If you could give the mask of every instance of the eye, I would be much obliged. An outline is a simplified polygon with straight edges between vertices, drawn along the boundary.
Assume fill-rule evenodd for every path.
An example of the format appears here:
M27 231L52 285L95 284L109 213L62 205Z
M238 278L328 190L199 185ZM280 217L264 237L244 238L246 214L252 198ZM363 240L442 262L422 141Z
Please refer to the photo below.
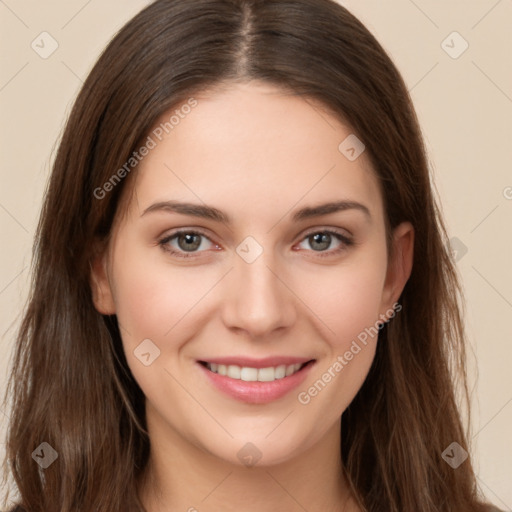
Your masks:
M198 231L186 230L180 230L166 236L158 242L162 249L170 253L175 256L184 258L193 257L193 253L202 252L207 249L208 244L210 244L217 248L219 247L211 241L205 234Z
M213 243L207 235L199 231L193 230L179 230L167 235L158 242L162 249L176 257L183 258L188 258L195 257L195 254L208 250L208 245L213 246L215 250L221 249L217 244ZM340 232L326 228L326 230L314 231L307 234L300 244L308 243L312 249L318 256L323 257L332 256L340 253L355 243L354 241ZM328 250L334 243L338 245L333 249Z
M317 252L320 257L335 255L345 250L349 247L354 244L354 241L340 232L332 230L313 231L306 235L301 244L308 243L314 252ZM327 251L327 249L337 242L336 248Z

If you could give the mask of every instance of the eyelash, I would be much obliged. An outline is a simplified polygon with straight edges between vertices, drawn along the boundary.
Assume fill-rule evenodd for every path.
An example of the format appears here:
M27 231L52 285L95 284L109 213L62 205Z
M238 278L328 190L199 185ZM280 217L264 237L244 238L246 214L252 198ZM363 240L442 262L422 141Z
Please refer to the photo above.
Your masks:
M328 257L339 254L355 244L354 240L351 239L340 232L330 229L323 230L317 230L306 233L300 242L302 242L313 235L318 234L328 234L333 236L343 244L336 249L327 251L311 251L317 253L317 257ZM195 258L197 253L202 251L188 253L170 248L168 243L175 238L183 234L199 235L207 239L215 245L206 234L198 230L184 230L182 229L165 236L165 237L158 241L158 245L162 247L163 250L179 258Z

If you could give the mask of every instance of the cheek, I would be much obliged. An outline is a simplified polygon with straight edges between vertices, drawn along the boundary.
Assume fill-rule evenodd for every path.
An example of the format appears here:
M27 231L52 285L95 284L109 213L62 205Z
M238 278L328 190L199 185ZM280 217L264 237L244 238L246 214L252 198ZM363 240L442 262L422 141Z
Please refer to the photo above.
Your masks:
M186 322L186 316L199 302L212 286L213 282L212 275L199 267L187 268L166 263L159 248L124 252L120 243L119 257L114 256L116 263L114 274L116 313L119 321L123 323L126 332L134 342L147 338L162 340L182 320Z
M308 278L306 289L310 290L308 297L314 311L324 326L325 356L319 363L298 397L298 401L303 405L309 404L308 410L314 417L318 414L335 421L352 400L364 382L374 357L379 330L378 325L384 281L386 272L386 254L376 246L371 250L363 251L334 270L334 266L328 273L323 270Z
M363 384L373 361L378 340L378 325L379 311L384 275L380 265L355 265L339 271L339 278L330 280L332 287L329 293L318 293L316 297L316 307L323 322L329 327L324 338L327 343L325 355L318 363L315 369L296 395L297 401L300 405L302 417L305 425L315 430L318 436L337 421L352 401ZM316 424L317 418L322 418L322 427Z
M344 350L347 345L367 328L374 326L379 318L385 274L385 266L382 262L372 257L367 258L361 257L335 270L331 268L328 273L323 270L310 278L305 290L307 290L308 303L328 329L324 330L332 348L336 350Z
M194 334L197 325L197 318L201 313L202 299L206 297L218 278L212 270L207 271L199 267L187 268L167 263L159 248L126 250L127 243L120 243L114 258L114 270L113 274L116 314L120 327L123 346L129 368L147 397L152 397L157 401L162 398L162 387L166 381L172 383L172 377L162 372L166 370L174 373L180 351ZM150 363L147 367L140 357L150 351Z

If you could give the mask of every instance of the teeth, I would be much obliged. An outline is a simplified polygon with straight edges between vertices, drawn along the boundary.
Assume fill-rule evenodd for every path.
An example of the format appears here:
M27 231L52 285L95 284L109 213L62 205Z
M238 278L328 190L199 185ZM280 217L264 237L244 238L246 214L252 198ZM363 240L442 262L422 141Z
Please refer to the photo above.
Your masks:
M299 363L288 365L280 365L276 367L259 368L246 367L242 367L235 365L225 365L213 363L207 363L207 368L212 372L238 380L242 380L248 382L269 382L289 376L297 372L303 365Z
M289 365L288 367L287 365L285 372L285 376L288 376L294 373L295 371L295 365Z
M258 379L259 370L255 368L248 367L244 367L240 369L240 380L246 381L248 382L253 381L257 381Z
M263 382L270 382L275 380L275 368L271 367L267 367L269 368L262 368L257 371L257 377L258 381Z
M229 365L227 369L227 376L234 379L240 379L241 377L241 368L235 365Z
M275 379L280 379L286 376L286 365L281 365L277 367L276 366L274 377L275 375Z

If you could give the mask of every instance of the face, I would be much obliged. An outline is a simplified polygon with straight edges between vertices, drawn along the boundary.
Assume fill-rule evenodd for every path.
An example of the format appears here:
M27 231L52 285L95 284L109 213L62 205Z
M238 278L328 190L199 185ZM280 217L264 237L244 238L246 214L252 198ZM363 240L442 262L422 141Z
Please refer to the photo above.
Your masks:
M379 187L365 153L354 159L360 147L348 138L352 130L313 102L271 86L252 82L196 97L194 107L183 109L167 133L156 125L150 136L154 143L124 192L126 212L118 215L109 247L93 267L94 299L98 312L117 315L128 365L146 397L147 425L163 438L174 439L235 464L243 464L247 455L261 457L260 464L274 464L295 457L334 432L339 432L340 417L363 383L375 354L378 322L393 315L393 307L411 271L413 230L406 222L393 231L396 257L387 258L383 201ZM160 120L169 121L172 111Z

